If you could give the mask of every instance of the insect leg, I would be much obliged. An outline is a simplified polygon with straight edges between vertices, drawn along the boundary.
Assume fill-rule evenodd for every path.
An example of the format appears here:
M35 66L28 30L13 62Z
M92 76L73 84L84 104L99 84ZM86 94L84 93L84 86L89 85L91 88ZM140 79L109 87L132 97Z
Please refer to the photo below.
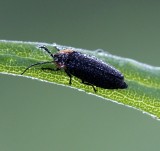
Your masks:
M68 70L65 70L65 71L70 78L69 83L70 86L72 83L72 76Z
M53 61L49 61L45 62L39 62L31 65L26 68L21 74L22 75L29 69L34 66L40 65L44 64L53 63Z
M82 82L82 83L87 85L92 86L93 89L95 93L97 92L96 87L95 89L94 85L84 81L83 79Z
M52 68L40 68L43 70L56 71L61 70L58 68L54 69Z

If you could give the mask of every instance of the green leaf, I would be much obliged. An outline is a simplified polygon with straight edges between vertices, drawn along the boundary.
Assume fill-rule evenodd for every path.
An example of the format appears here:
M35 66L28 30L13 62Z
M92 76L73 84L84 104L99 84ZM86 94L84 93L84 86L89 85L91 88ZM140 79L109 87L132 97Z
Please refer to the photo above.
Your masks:
M96 56L98 58L110 64L122 72L125 77L125 80L128 85L128 89L114 90L110 90L106 89L98 88L98 92L95 94L92 87L82 84L80 80L75 77L73 79L71 87L81 90L83 90L87 92L115 102L129 106L142 111L158 119L160 118L160 67L155 67L148 65L140 63L131 59L123 58L106 53L102 51L90 51L82 49L67 47L75 50L84 53ZM0 72L3 74L12 74L21 76L20 74L30 65L34 63L46 61L52 61L52 58L43 50L38 47L42 45L46 45L54 54L57 50L53 47L57 44L52 44L31 42L9 41L0 40ZM64 85L70 87L68 83L69 83L69 78L64 71L57 71L53 72L47 71L42 71L41 68L43 66L35 66L27 71L23 76L25 76L45 81ZM54 68L54 64L44 65L48 67ZM63 47L67 46L63 46L58 45L56 46Z

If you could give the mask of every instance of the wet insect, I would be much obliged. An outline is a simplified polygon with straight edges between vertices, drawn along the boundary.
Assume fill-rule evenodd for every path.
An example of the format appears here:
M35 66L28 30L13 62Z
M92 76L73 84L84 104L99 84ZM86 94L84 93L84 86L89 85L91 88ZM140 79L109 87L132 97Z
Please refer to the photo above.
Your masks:
M57 70L63 69L69 77L70 78L69 83L71 86L72 82L72 76L74 76L82 80L82 83L88 85L92 86L94 91L96 92L97 91L95 87L95 86L98 87L106 89L125 89L129 86L124 82L124 76L118 70L102 61L92 56L75 51L71 49L65 49L61 50L56 47L58 51L57 53L53 54L52 55L51 51L44 46L39 47L43 49L53 58L53 61L41 62L36 63L31 65L24 70L22 74L23 74L30 68L34 66L51 63L53 63L56 65L56 69L48 68L41 68L44 70L59 71Z

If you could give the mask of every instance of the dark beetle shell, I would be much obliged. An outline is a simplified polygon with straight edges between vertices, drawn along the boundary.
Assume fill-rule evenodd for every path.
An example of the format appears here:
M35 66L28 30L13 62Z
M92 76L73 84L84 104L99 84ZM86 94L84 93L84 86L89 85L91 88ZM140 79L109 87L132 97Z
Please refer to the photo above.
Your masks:
M54 54L52 54L50 50L49 50L44 46L39 47L43 49L53 58L53 61L39 62L32 64L24 70L21 74L23 74L29 69L34 66L51 63L54 62L56 65L57 69L47 68L41 68L47 70L56 71L60 69L64 69L67 74L70 78L69 84L71 85L72 77L72 75L82 80L82 83L92 86L95 92L97 91L94 86L103 88L108 89L123 89L127 88L127 84L124 81L124 77L118 70L113 67L94 57L74 51L70 49L59 50L57 47L58 53Z
M54 60L59 68L61 68L61 67L65 69L65 71L71 75L73 75L80 79L84 82L87 82L88 84L103 88L108 89L123 89L127 88L127 84L124 81L124 77L118 70L107 64L96 58L79 52L73 51L62 50L54 55Z

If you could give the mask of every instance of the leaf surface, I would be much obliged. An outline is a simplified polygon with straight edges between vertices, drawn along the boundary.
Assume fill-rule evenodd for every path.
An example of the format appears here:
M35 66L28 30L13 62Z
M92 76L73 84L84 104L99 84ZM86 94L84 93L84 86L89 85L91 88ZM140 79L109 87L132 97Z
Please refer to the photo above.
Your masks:
M111 65L118 69L124 75L126 83L128 84L128 89L110 90L106 89L98 88L98 92L95 94L92 87L82 84L80 79L73 77L73 79L71 87L81 90L83 90L87 92L106 99L135 108L144 112L158 119L160 118L160 67L155 67L141 63L131 59L125 58L120 57L109 54L102 51L92 51L63 46L52 44L32 42L9 41L1 40L0 43L0 73L5 74L9 74L20 75L26 68L32 64L39 62L48 61L52 61L52 58L43 50L38 47L44 45L54 53L57 51L53 46L57 46L62 48L66 48L73 49L80 52L88 54L93 55ZM41 71L42 64L41 66L36 66L28 70L23 76L25 76L57 84L65 85L70 87L68 83L69 83L69 78L64 71L57 71L53 72L49 71ZM56 66L53 64L49 64L47 65L43 65L43 67L49 67L53 68Z

